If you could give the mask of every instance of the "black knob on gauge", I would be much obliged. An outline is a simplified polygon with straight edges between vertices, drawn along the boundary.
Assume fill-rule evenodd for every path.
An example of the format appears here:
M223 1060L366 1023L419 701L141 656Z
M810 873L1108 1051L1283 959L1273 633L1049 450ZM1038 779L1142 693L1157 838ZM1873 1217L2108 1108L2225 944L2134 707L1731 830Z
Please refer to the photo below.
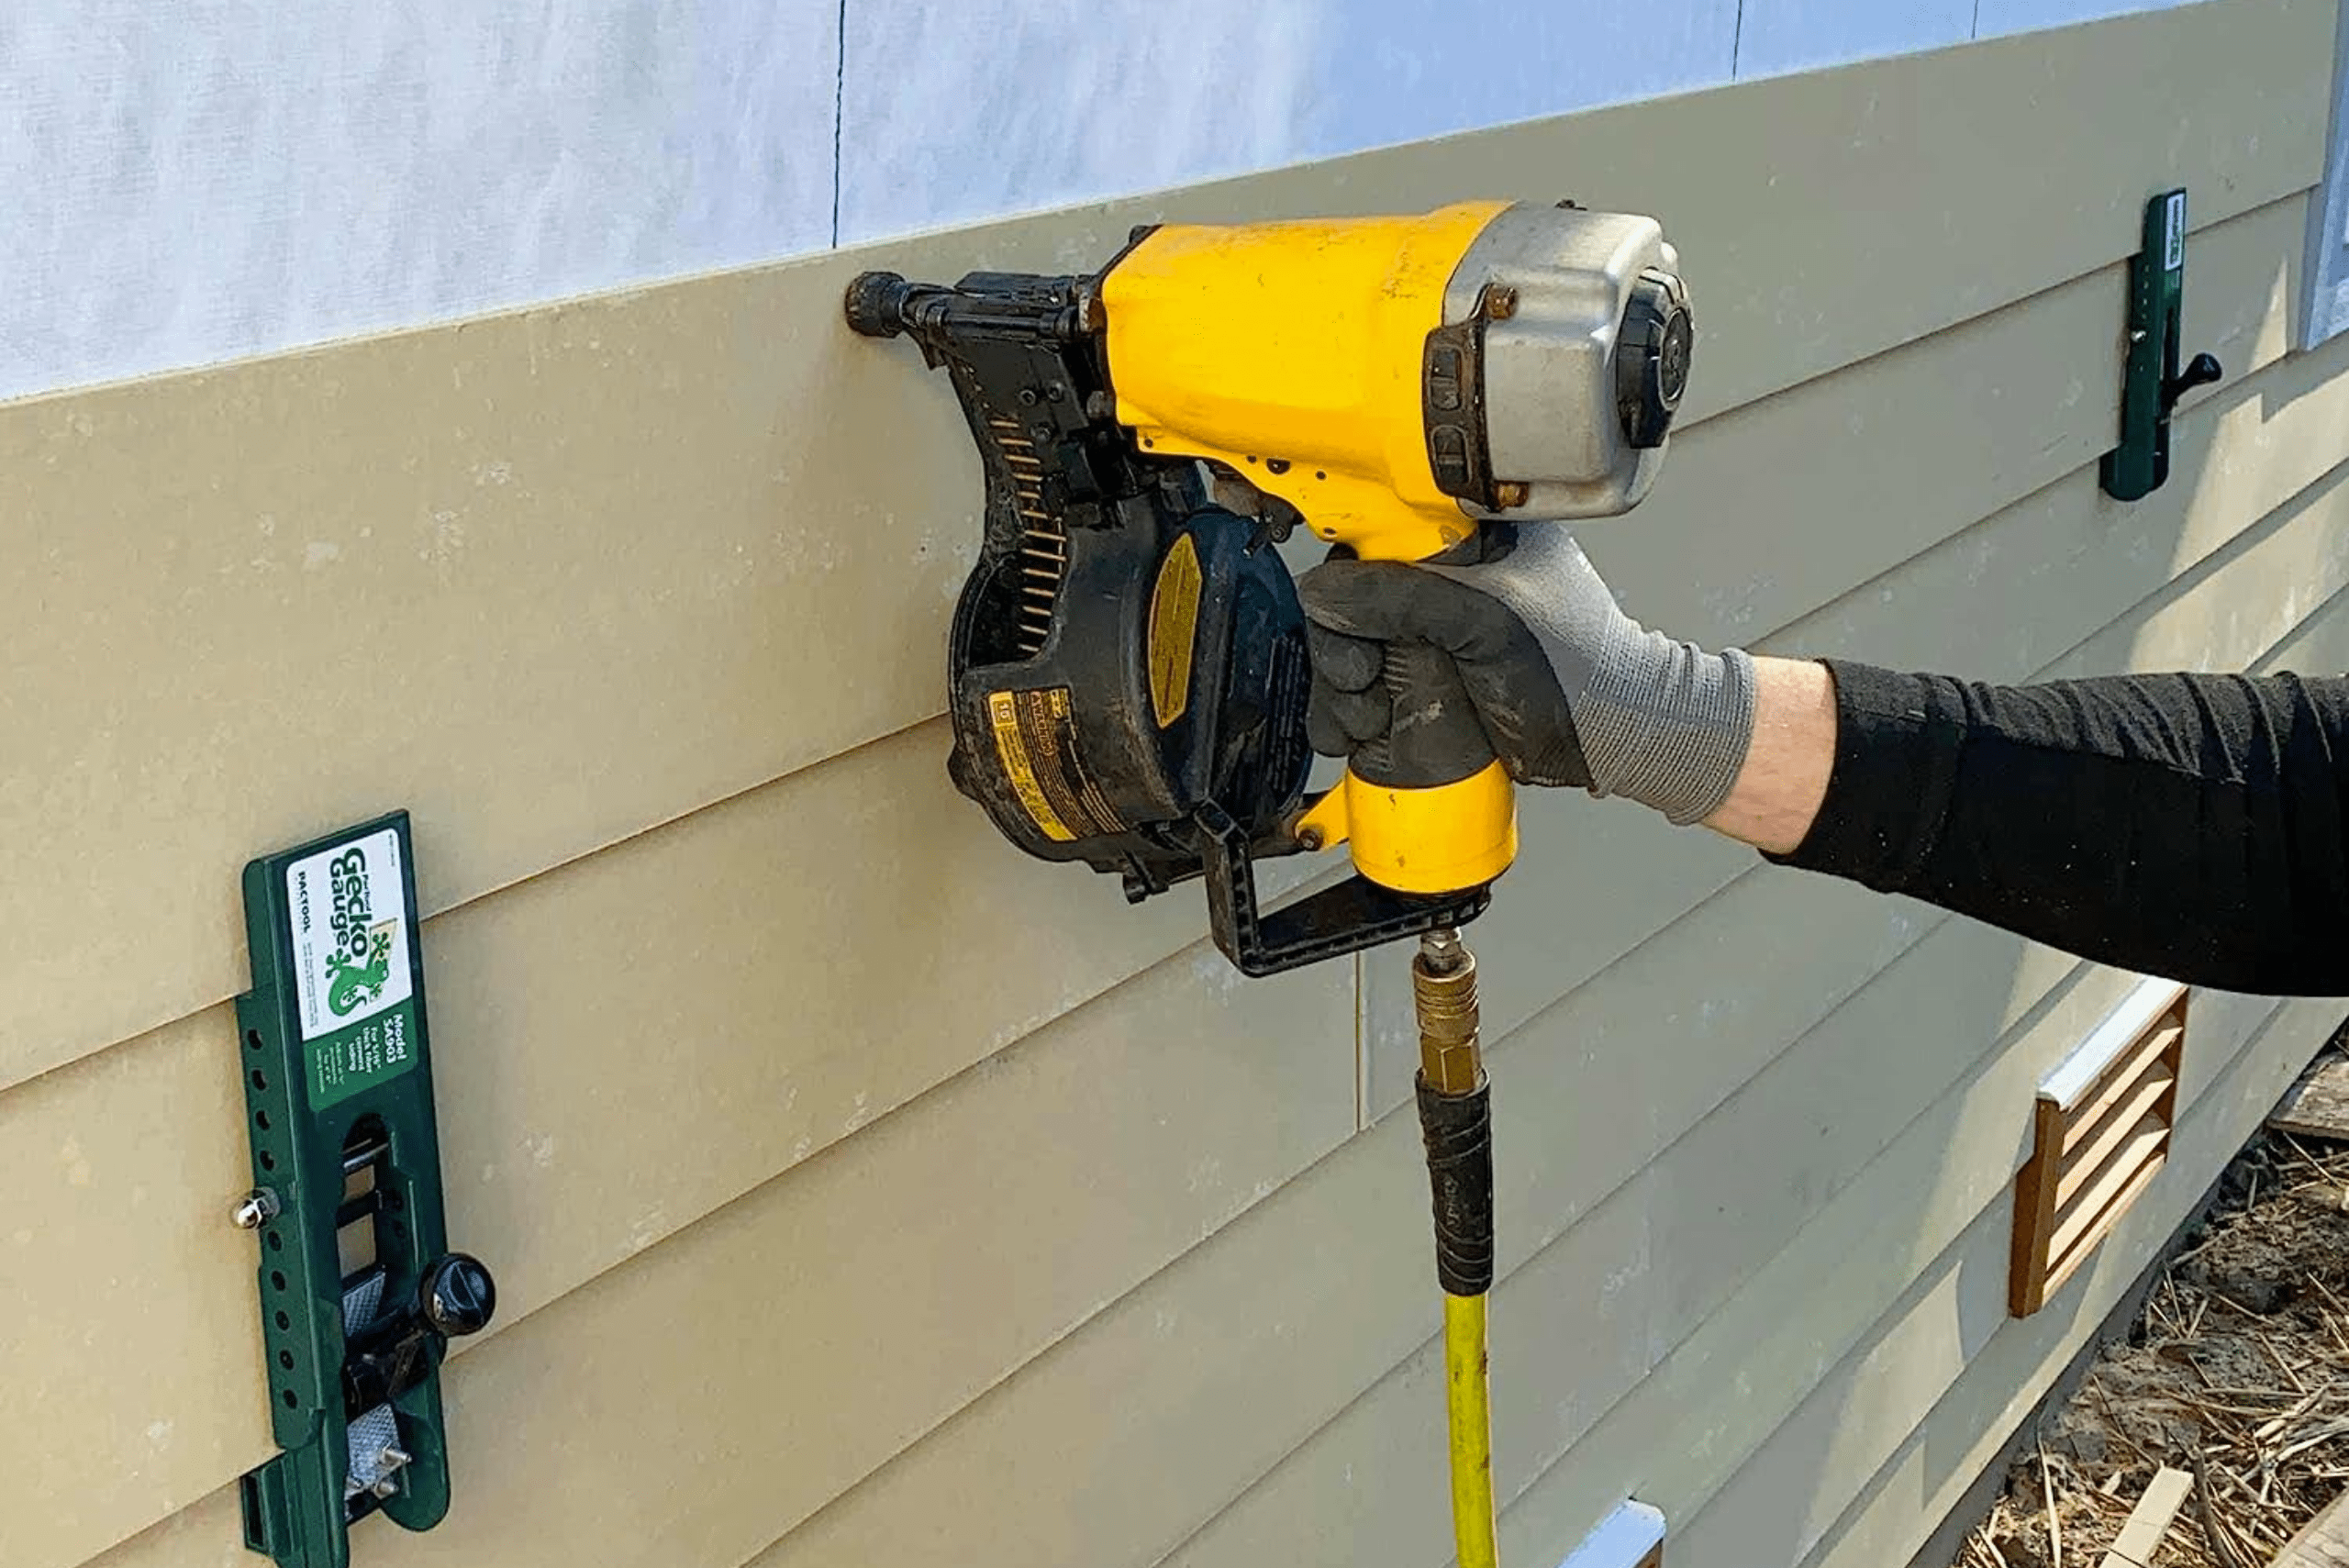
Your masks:
M462 1337L477 1332L490 1322L495 1307L495 1286L487 1267L470 1255L451 1252L427 1268L418 1295L423 1316L430 1326L445 1337Z
M2218 382L2223 374L2221 363L2213 354L2203 352L2196 354L2179 375L2164 382L2160 390L2160 402L2164 412L2169 411L2185 393L2198 387Z
M1616 394L1620 421L1626 441L1637 450L1662 446L1687 384L1693 343L1693 322L1683 283L1673 274L1651 268L1633 283L1619 338L1616 360Z

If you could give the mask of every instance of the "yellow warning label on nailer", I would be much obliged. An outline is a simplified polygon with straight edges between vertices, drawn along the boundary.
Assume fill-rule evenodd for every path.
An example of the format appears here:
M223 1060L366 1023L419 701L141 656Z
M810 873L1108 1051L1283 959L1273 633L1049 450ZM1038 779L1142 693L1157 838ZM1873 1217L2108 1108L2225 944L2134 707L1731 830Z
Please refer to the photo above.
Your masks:
M1194 537L1186 532L1166 556L1152 591L1147 647L1149 682L1154 716L1160 728L1170 726L1186 712L1202 575Z
M1023 807L1045 835L1057 841L1072 841L1075 836L1051 805L1034 772L1021 730L1014 695L996 691L988 695L990 719L999 757Z

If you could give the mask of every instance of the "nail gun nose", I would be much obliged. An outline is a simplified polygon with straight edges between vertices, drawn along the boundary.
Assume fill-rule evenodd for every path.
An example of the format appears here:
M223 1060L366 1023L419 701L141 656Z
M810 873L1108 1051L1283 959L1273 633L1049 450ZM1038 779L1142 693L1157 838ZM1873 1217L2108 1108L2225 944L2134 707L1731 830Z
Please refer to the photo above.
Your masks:
M845 293L844 305L848 324L859 334L880 339L898 336L905 329L904 308L913 288L902 275L887 272L866 272L852 279Z

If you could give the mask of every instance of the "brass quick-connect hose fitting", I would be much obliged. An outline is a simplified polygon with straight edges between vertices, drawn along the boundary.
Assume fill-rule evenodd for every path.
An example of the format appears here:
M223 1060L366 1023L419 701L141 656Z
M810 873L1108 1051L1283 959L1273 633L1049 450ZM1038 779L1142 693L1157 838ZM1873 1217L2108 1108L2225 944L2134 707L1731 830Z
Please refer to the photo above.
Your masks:
M1431 1090L1453 1098L1474 1093L1483 1083L1479 1041L1480 1018L1474 958L1454 929L1445 928L1423 935L1412 969L1415 1005L1422 1054L1422 1076Z

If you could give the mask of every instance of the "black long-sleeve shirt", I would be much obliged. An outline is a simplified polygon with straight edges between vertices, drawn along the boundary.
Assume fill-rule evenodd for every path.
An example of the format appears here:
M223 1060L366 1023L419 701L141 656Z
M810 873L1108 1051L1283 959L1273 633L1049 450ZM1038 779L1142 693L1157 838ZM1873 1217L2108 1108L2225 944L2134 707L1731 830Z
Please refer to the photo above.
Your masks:
M2278 995L2349 995L2349 677L2149 674L1998 686L1830 660L1839 720L1837 755L1824 806L1803 844L1775 861L1903 894L2097 962L2216 989Z

